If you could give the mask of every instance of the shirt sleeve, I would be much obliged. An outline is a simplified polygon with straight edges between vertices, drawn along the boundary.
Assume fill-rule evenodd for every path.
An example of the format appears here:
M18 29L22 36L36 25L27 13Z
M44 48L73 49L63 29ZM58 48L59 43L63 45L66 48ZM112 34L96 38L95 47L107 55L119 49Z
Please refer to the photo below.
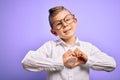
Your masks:
M48 43L44 45L37 50L35 51L29 51L26 55L22 61L23 68L27 69L26 70L38 72L36 71L55 71L58 70L56 71L61 70L64 68L63 61L62 57L59 57L55 59L53 59L47 56L49 55L51 51L50 52L51 48L50 43Z
M114 58L113 58L105 53L100 51L100 50L91 44L91 49L89 57L88 55L88 60L86 64L87 65L91 68L95 70L100 70L109 71L107 72L112 71L114 70L116 66L116 62L115 62Z

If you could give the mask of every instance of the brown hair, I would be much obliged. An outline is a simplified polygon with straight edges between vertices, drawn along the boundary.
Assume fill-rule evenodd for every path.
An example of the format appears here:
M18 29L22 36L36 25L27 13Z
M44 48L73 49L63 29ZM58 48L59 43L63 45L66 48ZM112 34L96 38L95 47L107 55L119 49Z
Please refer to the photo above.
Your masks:
M56 6L54 7L49 9L49 18L48 16L49 20L49 23L52 29L51 18L53 17L59 13L60 12L64 10L66 10L71 13L70 11L63 6Z

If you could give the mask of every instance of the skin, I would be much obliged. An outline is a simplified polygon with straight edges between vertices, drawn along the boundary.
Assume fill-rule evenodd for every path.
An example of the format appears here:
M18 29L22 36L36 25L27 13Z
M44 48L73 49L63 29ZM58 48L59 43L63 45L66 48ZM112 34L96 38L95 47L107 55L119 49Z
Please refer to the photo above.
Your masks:
M58 36L69 46L70 46L75 42L76 38L75 33L77 24L77 20L75 17L74 20L71 24L68 24L66 23L62 20L62 28L59 30L55 29L57 28L52 28L51 31L52 34L56 36ZM86 53L84 53L80 50L77 48L73 51L72 50L68 50L68 51L64 53L63 58L64 65L67 67L72 67L72 68L77 66L81 64L85 64L86 63L88 58L85 54ZM70 14L68 11L64 10L60 12L51 19L51 23L55 22L55 21L59 20L63 19L66 15ZM73 58L77 61L73 63L71 63L68 61L72 58Z
M61 30L54 29L56 28L51 29L52 34L56 35L54 36L58 36L65 42L67 43L65 44L71 45L75 42L76 38L75 37L75 32L77 23L77 19L74 19L73 23L69 24L68 24L63 21L62 22L63 28L59 29ZM68 11L64 10L60 12L55 16L53 17L51 22L55 22L55 21L63 19L66 15L70 14Z

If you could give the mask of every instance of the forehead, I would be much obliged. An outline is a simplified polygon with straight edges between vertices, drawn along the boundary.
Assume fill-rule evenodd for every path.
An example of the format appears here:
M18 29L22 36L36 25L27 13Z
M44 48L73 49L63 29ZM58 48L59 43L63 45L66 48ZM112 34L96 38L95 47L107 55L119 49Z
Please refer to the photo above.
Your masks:
M52 22L54 22L54 21L63 19L66 15L70 14L70 12L66 10L64 10L60 12L53 17L52 18Z

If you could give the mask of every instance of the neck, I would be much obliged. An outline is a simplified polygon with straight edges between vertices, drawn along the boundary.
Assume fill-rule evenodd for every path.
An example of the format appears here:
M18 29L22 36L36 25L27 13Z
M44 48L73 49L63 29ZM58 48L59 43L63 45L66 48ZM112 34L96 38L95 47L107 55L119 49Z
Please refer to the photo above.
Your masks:
M75 42L76 38L77 37L73 36L71 37L66 39L62 39L66 44L71 45Z

